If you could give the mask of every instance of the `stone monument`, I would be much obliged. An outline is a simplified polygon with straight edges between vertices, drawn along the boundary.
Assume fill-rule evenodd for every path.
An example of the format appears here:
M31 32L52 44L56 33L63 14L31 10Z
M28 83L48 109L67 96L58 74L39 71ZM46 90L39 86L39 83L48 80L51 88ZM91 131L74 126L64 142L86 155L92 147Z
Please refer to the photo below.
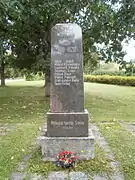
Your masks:
M44 160L51 160L53 161L58 153L63 150L69 150L74 152L78 154L79 158L89 159L94 157L94 138L91 129L88 128L88 111L84 107L84 91L83 68L83 62L82 39L82 32L80 27L76 24L65 23L67 24L58 24L52 28L51 35L51 77L50 100L50 109L47 115L47 130L45 135L39 138L43 156Z

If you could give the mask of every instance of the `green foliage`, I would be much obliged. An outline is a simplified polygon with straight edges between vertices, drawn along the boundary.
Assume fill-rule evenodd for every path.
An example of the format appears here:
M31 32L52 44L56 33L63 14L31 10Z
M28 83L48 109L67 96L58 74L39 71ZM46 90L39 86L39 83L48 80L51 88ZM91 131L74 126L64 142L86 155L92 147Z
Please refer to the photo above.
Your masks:
M94 82L106 84L122 85L127 86L135 86L135 77L133 76L134 77L130 76L132 77L121 76L117 76L101 75L96 75L98 76L90 75L85 75L84 77L84 81L87 82Z
M100 59L97 53L86 53L85 51L84 56L84 70L85 74L89 74L95 70L96 69L97 69L99 62Z
M24 76L24 75L23 71L18 70L20 69L7 67L5 69L5 78L9 79L12 78L12 79L16 78L20 78Z
M97 70L93 72L92 71L91 75L104 75L117 76L126 76L125 72L121 71L115 71L101 70Z
M12 50L13 55L17 55L12 64L17 66L21 69L31 69L36 72L40 70L48 74L50 62L50 39L51 29L56 23L73 22L77 23L82 27L83 33L83 39L84 59L88 64L87 60L91 58L89 58L91 53L98 53L103 58L107 61L111 61L113 58L117 61L121 60L124 54L122 51L122 47L121 43L125 38L134 36L133 28L134 26L134 6L131 6L132 2L121 1L121 8L113 8L119 1L105 0L106 1L98 0L91 1L87 0L80 0L76 1L72 0L68 1L60 0L53 0L49 1L37 0L27 1L17 0L6 0L0 2L0 34L4 41L8 40ZM97 44L101 44L105 46L102 48L97 48ZM91 64L96 65L91 59Z
M117 75L115 76L120 75L124 76L126 74L121 70L120 72L119 68L119 65L116 63L109 63L111 62L105 63L104 61L100 61L96 70L95 69L92 73L88 73L86 74L99 75Z
M42 72L40 73L39 71L38 73L34 74L36 73L27 73L25 76L25 80L27 81L31 81L44 80L44 78L45 78L43 73Z
M111 62L105 63L105 61L100 61L99 68L100 70L111 71L119 71L119 64L115 63L116 62Z
M131 76L135 74L135 63L131 62L133 61L129 62L124 61L120 64L120 68L119 66L120 70L126 71L124 72L129 76Z

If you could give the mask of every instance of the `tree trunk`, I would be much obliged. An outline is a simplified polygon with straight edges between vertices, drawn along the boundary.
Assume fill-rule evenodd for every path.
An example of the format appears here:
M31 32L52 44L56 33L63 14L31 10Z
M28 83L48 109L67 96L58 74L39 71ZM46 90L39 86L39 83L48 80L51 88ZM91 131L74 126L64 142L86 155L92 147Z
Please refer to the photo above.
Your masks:
M48 43L46 45L45 59L46 63L45 72L45 97L50 97L50 64L51 54L50 56L51 50L51 36L50 29L51 31L51 27L48 23L48 27L44 35L44 42Z
M45 76L45 97L49 97L50 95L50 76L51 75L47 74Z
M1 83L1 87L2 85L4 88L5 84L5 75L4 71L5 67L4 62L1 58L0 72Z

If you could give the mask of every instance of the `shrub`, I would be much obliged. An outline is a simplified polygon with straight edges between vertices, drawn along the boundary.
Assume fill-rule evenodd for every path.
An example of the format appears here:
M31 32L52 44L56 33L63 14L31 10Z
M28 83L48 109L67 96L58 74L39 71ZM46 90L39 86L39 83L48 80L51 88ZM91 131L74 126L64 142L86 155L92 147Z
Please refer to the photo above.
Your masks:
M14 79L15 78L23 78L24 75L23 72L16 68L14 68L6 67L5 70L5 78L9 79L10 78Z
M32 81L43 80L44 78L44 77L43 73L40 73L40 72L36 74L32 73L29 73L25 74L25 80L28 81Z
M135 86L135 76L117 76L101 75L96 75L98 76L90 75L84 75L84 81L87 82L94 82L106 84L122 85L127 86Z
M109 71L105 70L95 70L97 71L93 71L92 74L93 75L104 75L117 76L126 76L126 74L122 71L111 71L107 70Z

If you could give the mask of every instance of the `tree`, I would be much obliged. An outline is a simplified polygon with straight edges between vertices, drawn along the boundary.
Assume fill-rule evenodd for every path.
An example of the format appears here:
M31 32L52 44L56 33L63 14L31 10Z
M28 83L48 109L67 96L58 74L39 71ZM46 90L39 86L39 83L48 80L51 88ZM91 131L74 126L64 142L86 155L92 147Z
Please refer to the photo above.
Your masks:
M8 7L7 9L7 5L6 2L0 1L0 72L1 86L5 86L5 67L8 63L8 57L7 52L10 48L11 28L12 28L10 22L9 24L7 13L6 14Z
M0 38L1 36L0 43L0 72L1 86L5 86L5 82L4 69L5 65L4 60L4 55L5 51L4 46L5 34L4 29L5 31L5 24L4 20L5 22L5 18L4 14L5 16L3 4L1 2L0 4L0 28L1 26L0 33Z
M98 68L100 60L100 56L99 58L98 54L94 53L87 53L87 55L85 51L84 55L85 59L84 64L84 71L86 74L90 74L95 70Z
M83 33L84 64L86 64L85 61L87 62L92 53L96 53L100 55L100 57L106 61L115 61L119 62L123 60L124 53L122 50L122 41L128 37L134 37L134 33L132 28L135 22L133 20L135 16L134 10L135 8L133 2L130 0L103 0L91 0L93 1L85 0L49 0L51 1L35 0L27 1L21 0L5 0L4 5L7 19L10 23L11 30L10 43L11 44L13 53L16 54L16 61L13 61L15 65L22 69L26 68L32 71L37 71L39 70L44 72L46 80L46 86L48 90L49 81L50 53L50 36L51 28L57 23L70 22L74 22L78 24L82 27ZM119 3L119 8L116 8L117 3ZM99 49L99 45L101 45Z
M21 1L14 1L14 4L10 5L10 11L8 14L9 19L14 22L13 27L14 30L12 36L12 48L14 52L15 52L17 56L15 64L21 69L26 68L29 70L40 71L42 70L45 74L46 82L46 94L49 95L48 90L49 90L50 72L50 59L51 41L50 32L51 34L51 29L56 23L69 21L73 23L73 19L75 16L76 12L82 10L80 9L86 6L86 4L80 1L81 5L77 5L77 2L71 1L55 1L47 2L36 0L30 2L25 0L25 3ZM13 8L16 7L16 10L13 10Z
M8 44L8 42L5 42L1 40L0 47L0 72L1 86L5 86L5 67L8 63L8 56L7 51L9 47Z
M3 44L1 41L0 46L0 76L1 82L1 86L5 86L5 82L4 73L4 67L3 54Z
M135 65L134 60L129 61L131 62L127 62L125 61L121 62L120 67L119 66L120 70L123 70L124 71L126 75L133 76L135 73Z

